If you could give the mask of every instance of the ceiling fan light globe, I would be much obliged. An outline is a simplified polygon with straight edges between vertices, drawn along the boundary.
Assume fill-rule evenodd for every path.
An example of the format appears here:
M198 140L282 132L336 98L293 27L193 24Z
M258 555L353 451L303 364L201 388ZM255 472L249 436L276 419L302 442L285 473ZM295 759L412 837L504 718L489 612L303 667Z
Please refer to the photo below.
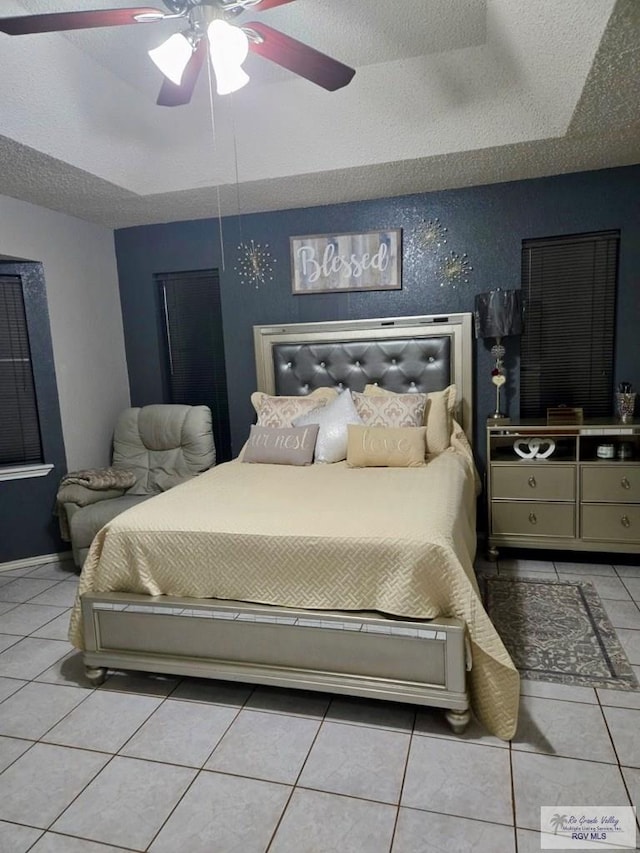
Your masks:
M181 84L185 69L193 53L193 46L183 33L176 33L158 47L148 52L149 56L165 77L177 85Z
M249 43L246 34L239 28L231 25L220 19L216 19L209 25L208 32L210 56L216 79L216 90L219 95L229 94L245 86L249 81L249 77L241 66L247 56Z
M230 73L220 73L214 68L216 79L216 90L219 95L224 95L232 93L239 90L249 82L250 78L241 68L239 68Z

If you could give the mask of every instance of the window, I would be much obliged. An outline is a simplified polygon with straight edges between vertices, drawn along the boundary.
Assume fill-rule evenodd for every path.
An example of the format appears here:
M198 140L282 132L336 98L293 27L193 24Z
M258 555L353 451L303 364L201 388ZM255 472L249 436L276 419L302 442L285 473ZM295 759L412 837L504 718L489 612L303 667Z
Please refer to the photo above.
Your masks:
M219 276L216 269L191 272L163 274L156 276L159 282L167 358L167 374L168 402L209 406L212 412L217 461L228 461L231 457L231 449L224 346L221 313Z
M522 251L522 292L525 308L525 326L521 341L520 413L522 418L545 416L546 408L564 405L583 408L585 417L607 417L612 415L616 289L619 235L618 231L585 234L564 237L524 241Z
M0 275L0 466L37 464L43 461L38 412L23 290L21 277L16 275Z

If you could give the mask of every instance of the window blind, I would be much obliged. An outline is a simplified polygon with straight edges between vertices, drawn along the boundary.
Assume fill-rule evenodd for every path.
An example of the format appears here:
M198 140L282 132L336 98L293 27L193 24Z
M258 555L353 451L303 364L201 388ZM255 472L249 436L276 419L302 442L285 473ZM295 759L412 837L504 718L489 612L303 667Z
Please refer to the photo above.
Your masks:
M617 231L538 240L524 240L522 250L522 291L525 307L525 326L521 341L520 412L522 418L544 416L547 408L562 405L583 408L585 417L599 417L612 415L616 290L619 235Z
M27 464L42 462L42 451L38 413L21 277L0 275L0 465Z
M230 430L223 334L221 313L219 276L217 270L199 271L156 275L161 291L161 305L166 345L169 402L193 405L206 405L211 408L217 461L225 461L231 458Z

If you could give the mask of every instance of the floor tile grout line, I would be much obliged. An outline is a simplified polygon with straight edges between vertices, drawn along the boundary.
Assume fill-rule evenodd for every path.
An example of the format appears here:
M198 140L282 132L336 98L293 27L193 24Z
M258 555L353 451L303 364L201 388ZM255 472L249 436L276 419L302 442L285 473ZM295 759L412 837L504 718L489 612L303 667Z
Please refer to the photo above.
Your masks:
M518 853L517 824L516 826L516 800L515 785L513 767L513 752L512 741L509 741L509 765L510 785L511 797L512 815L514 844L514 849L515 853Z
M633 602L637 604L637 603L634 598L632 592L627 585L627 584L624 577L619 577L619 579L623 586L625 590L628 594L630 598ZM628 581L630 578L627 577L626 580Z
M384 806L388 808L399 808L396 803L364 796L333 791L308 785L303 785L297 784L293 787L295 791L306 791L325 794L346 799L353 800L359 802L364 802ZM415 811L425 811L427 810L416 808ZM287 784L285 783L270 783L273 784ZM244 778L254 778L252 777L241 777ZM236 775L230 773L227 775ZM257 780L260 781L267 781L265 780Z
M28 634L15 634L8 632L4 632L0 630L0 634L4 634L6 636L14 636L21 640L26 639L47 640L51 640L59 642L69 642L55 637L46 637L34 636L34 632L43 629L52 621L65 614L63 613L58 614L38 628L34 629L34 631ZM0 652L0 654L12 647L10 646Z
M477 740L465 739L463 735L462 736L445 734L425 733L418 731L414 731L413 736L420 738L433 738L437 740L445 740L453 743L468 744L472 746L484 747L504 751L508 747L505 745L482 742L478 742Z
M197 769L200 771L206 769L206 765L211 758L222 741L238 718L240 714L244 709L249 697L248 696L243 705L237 706L216 706L219 707L224 707L235 708L236 712L233 717L233 718L225 728L222 734L218 739L215 744L202 763Z
M118 755L118 751L102 750L83 747L76 744L63 744L52 741L45 740L46 736L55 728L67 718L90 698L98 693L99 688L92 687L90 688L79 688L86 690L87 694L84 698L44 732L38 740L48 745L56 746L64 748L73 748L110 755L114 757ZM166 698L165 696L157 707L154 708L131 736L125 742L121 748L131 739L147 721L150 717L164 702ZM48 682L37 682L33 678L31 683L45 684ZM143 698L160 698L158 697L150 697L144 694ZM64 686L66 685L54 685L52 686ZM110 691L102 691L107 694Z
M146 852L151 847L174 813L187 794L204 771L203 769L191 768L195 770L194 776L165 818L144 849Z
M196 772L193 778L169 812L154 835L145 848L146 851L151 847L181 803L203 772L210 772L205 770L205 766L241 712L245 707L247 702L251 696L256 691L253 687L249 692L241 706L237 706L237 711L212 750L202 764L200 768L195 768ZM166 702L184 679L182 679L165 698Z
M608 707L602 705L598 696L598 701L604 720L605 726L609 735L617 761L618 768L624 789L629 802L633 807L633 799L626 778L624 774L616 746L606 717L605 708ZM640 828L640 816L636 813L636 823L637 829Z
M80 836L71 835L71 834L58 831L48 830L44 830L39 838L35 840L25 853L29 853L42 838L46 834L56 836L62 838L67 838L80 841L86 841L99 847L105 847L105 849L112 847L116 850L121 850L125 853L131 853L133 848L129 847L123 847L119 844L107 844L103 842L97 842L92 839ZM141 850L139 853L143 853Z
M567 702L572 704L589 705L593 706L597 703L594 702L589 702L579 699L570 699L565 697L553 696L541 696L531 693L526 693L520 692L520 699L525 698L550 699L556 701ZM561 682L547 682L537 681L533 683L555 685L571 687L577 687L580 689L586 689L594 691L598 688L592 688L580 685L565 685Z
M604 723L607 733L611 742L612 747L615 755L618 768L620 768L620 761L613 737L610 730L606 716L605 709L606 706L603 706L596 691L596 696L598 704Z
M152 696L144 695L143 698L157 698L161 700L156 706L138 726L118 749L114 754L114 755L122 757L130 757L128 756L120 756L121 751L138 733L141 729L162 706L164 705L168 698L168 696ZM96 690L97 693L102 686L101 684ZM108 693L108 690L103 690L102 693ZM110 691L115 693L119 693L119 691ZM141 694L133 694L136 695L143 695Z
M61 655L36 674L33 678L27 680L30 682L34 682L52 667L59 663L59 662L70 653L68 650ZM0 663L4 651L8 651L18 644L13 644L0 654ZM47 638L41 638L46 642L64 642L64 641L45 639ZM31 638L27 635L22 637L21 639L42 639L40 638ZM0 677L10 677L3 675L0 671ZM51 683L49 682L36 682L38 683ZM57 685L61 687L66 685Z
M619 766L617 755L615 761L609 761L609 762L597 759L579 757L570 755L566 755L555 752L544 752L514 748L513 752L522 755L544 756L553 758L557 758L565 760L578 761L590 764L595 764L601 767L614 767Z
M1 614L0 613L0 618L5 615L13 611L16 607L20 606L20 602L8 602L0 601L0 604L9 604L14 605Z
M34 845L42 838L46 831L39 827L34 826L30 824L21 823L13 820L7 820L6 818L2 818L2 822L15 826L24 827L35 830L40 832L41 834L29 847L25 853L33 849Z
M43 590L41 590L33 595L21 601L15 603L18 604L23 604L32 603L33 599L46 592L55 586L57 586L59 582L55 581L51 581L50 585ZM8 600L2 599L2 594L1 590L6 588L7 584L0 587L0 603L14 603ZM25 577L16 577L15 581L29 579ZM35 578L34 580L49 580L45 579Z
M24 635L24 638L41 639L50 639L57 640L60 638L48 637L34 637L35 632L45 628L57 619L72 611L73 607L65 607L61 605L32 605L31 602L24 602L32 606L53 606L62 608L62 612L53 617L28 634ZM1 617L0 615L0 625L1 623Z
M390 853L393 849L396 835L404 791L405 784L413 740L416 735L415 727L416 727L418 711L414 709L413 716L413 721L407 748L402 777L399 791L397 808L390 843Z
M108 760L101 766L82 788L52 821L45 830L45 832L49 831L53 826L78 799L103 771L106 767L110 765L115 757L115 754L109 754L110 756Z
M467 816L448 812L436 811L433 809L416 806L403 805L402 808L408 811L414 811L428 814L439 815L482 824L495 827L512 828L512 825L508 823L502 823L496 820L491 820L484 818ZM379 803L383 805L390 805L387 803ZM339 796L349 796L347 795L336 795ZM379 801L370 801L374 803Z
M304 790L299 787L299 782L310 755L316 744L317 740L325 722L334 698L331 694L328 694L330 698L326 706L309 748L304 759L293 784L288 798L275 826L269 841L265 849L265 853L268 853L278 832L296 790Z
M0 777L12 766L19 760L25 756L29 752L37 745L37 741L31 741L29 746L24 752L19 755L12 761L0 772ZM31 740L29 739L23 738L23 740Z

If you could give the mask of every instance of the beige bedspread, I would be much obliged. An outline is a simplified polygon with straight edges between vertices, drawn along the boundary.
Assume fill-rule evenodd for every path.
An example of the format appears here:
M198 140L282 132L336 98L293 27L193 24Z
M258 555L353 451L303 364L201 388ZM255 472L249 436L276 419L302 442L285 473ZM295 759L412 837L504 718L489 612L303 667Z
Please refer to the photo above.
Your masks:
M81 576L79 591L126 591L152 595L167 594L201 598L215 597L314 609L371 610L414 618L457 616L467 623L472 650L471 691L474 710L490 731L507 740L515 733L520 677L482 605L472 566L475 549L475 488L473 471L465 454L452 449L431 460L425 468L347 468L345 463L300 467L229 462L125 512L102 529L94 541ZM75 604L69 638L80 649L83 645L79 603Z

